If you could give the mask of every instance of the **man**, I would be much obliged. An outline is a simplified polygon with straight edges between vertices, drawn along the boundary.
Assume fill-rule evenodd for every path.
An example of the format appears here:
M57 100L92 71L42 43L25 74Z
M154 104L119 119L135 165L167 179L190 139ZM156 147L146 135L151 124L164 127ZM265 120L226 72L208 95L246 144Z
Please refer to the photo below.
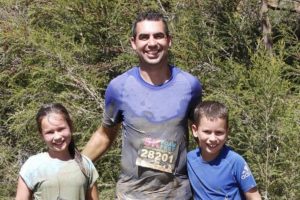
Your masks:
M201 84L196 78L174 66L168 65L168 50L171 45L171 39L165 19L160 13L152 12L148 12L139 14L133 26L133 35L131 39L131 44L139 58L139 66L135 67L115 78L109 84L105 96L105 108L102 126L96 131L84 149L83 153L95 161L107 150L117 136L119 126L122 122L122 136L123 144L122 148L121 173L117 184L116 195L117 199L139 199L177 199L182 200L191 198L192 196L186 170L186 158L188 138L188 120L192 115L192 110L201 98Z

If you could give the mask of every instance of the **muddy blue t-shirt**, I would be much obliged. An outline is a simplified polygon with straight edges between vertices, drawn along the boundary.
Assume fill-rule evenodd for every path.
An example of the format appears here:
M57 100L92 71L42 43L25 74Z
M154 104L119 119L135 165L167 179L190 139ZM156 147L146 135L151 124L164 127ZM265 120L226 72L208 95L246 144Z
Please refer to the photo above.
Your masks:
M117 197L120 199L178 199L182 200L191 198L191 192L186 169L186 159L188 136L188 120L192 115L193 109L197 103L201 100L201 84L196 78L188 73L182 71L178 68L171 66L172 75L169 81L161 85L157 86L149 84L142 79L139 72L139 67L135 67L112 80L108 86L105 96L105 110L104 114L103 125L109 127L122 122L122 156L121 165L122 171L117 186Z
M88 176L84 175L79 166L74 159L66 161L58 160L60 159L51 158L47 152L45 152L32 156L25 162L20 171L20 175L26 184L29 189L33 192L33 199L38 200L45 200L43 199L52 200L62 199L67 200L86 200L86 194L88 189L93 186L99 176L93 164L89 158L82 156L83 160L83 165L85 168Z

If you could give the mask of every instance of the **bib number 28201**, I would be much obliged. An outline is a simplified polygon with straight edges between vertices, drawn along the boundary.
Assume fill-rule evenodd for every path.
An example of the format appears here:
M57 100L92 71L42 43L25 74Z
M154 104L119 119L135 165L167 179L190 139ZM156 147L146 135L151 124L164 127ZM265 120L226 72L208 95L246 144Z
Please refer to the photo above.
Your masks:
M164 140L160 139L144 138L144 140L140 147L138 151L138 156L136 162L137 165L140 166L154 169L166 172L172 173L177 155L177 146L176 142L172 141Z
M139 155L143 158L146 158L155 160L155 162L166 162L172 164L174 159L174 155L167 153L165 153L153 150L147 149L141 149L141 155Z

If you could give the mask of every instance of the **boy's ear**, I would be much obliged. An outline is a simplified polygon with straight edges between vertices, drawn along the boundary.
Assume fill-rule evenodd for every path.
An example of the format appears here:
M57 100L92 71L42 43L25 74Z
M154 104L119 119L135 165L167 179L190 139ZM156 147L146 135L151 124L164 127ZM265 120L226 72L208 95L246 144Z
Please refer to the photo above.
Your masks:
M226 131L227 131L226 134L226 139L228 139L230 131L229 126Z
M193 136L197 138L198 137L197 133L198 131L198 127L194 124L193 123L191 127L192 129Z

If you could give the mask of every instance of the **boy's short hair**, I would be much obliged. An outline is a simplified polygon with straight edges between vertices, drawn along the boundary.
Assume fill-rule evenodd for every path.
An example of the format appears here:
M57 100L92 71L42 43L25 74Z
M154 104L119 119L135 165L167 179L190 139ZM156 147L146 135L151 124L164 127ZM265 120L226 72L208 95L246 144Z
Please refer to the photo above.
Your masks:
M194 111L194 124L197 126L199 126L200 122L203 117L205 117L209 119L213 119L220 118L225 120L226 122L226 126L228 127L229 114L228 111L227 107L223 104L219 102L215 101L202 101L204 102L200 102L196 107Z
M144 11L146 12L139 13L136 19L133 24L132 29L132 35L135 39L137 32L136 34L136 29L137 23L145 20L154 21L162 21L164 25L164 30L166 35L169 36L169 32L168 25L166 20L166 16L165 18L164 15L156 11Z

